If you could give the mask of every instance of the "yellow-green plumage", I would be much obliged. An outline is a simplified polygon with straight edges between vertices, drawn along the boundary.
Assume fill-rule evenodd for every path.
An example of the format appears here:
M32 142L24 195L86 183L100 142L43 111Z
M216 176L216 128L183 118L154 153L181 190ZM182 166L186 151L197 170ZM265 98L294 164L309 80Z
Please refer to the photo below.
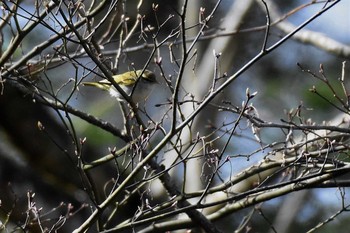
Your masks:
M154 73L146 69L143 73L142 70L137 70L135 71L131 71L123 73L124 74L113 75L114 81L130 96L132 93L132 99L136 102L140 102L137 100L141 98L147 97L146 94L148 94L151 84L157 83L156 78ZM115 97L120 100L124 100L121 95L108 80L103 80L96 82L83 82L82 84L85 86L92 86L109 92L111 96ZM135 85L136 83L136 87L134 87Z

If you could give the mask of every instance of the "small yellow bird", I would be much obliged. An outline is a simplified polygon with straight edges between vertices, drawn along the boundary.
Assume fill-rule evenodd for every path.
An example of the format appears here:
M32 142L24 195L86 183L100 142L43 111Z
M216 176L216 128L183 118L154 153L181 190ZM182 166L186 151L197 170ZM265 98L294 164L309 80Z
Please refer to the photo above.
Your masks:
M124 90L126 94L130 96L135 103L139 103L145 100L153 89L153 84L157 83L155 74L152 71L146 70L142 73L142 70L132 71L126 72L122 74L114 75L112 76L117 84ZM93 86L103 90L108 91L111 96L116 98L120 101L125 101L125 100L115 87L107 80L103 80L96 82L83 82L82 84L85 86Z

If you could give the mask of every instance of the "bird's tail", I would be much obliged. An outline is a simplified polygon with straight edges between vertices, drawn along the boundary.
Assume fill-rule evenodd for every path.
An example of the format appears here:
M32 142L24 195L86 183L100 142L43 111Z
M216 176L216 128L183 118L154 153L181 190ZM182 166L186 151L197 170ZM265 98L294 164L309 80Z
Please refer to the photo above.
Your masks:
M94 82L83 82L82 85L87 86L91 86L96 87L100 89L108 91L110 89L110 85L106 83Z

